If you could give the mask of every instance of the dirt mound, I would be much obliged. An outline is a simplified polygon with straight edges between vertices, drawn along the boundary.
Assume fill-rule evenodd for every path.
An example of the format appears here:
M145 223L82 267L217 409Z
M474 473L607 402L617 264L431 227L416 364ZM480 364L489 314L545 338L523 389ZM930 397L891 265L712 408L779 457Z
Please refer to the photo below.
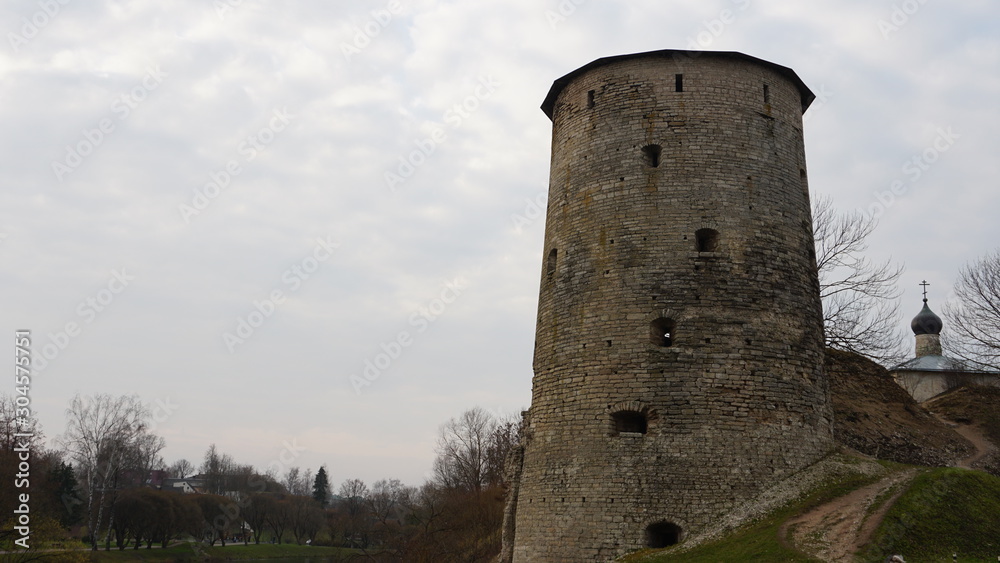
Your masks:
M976 453L976 448L946 424L926 411L904 390L896 384L885 368L856 354L827 349L825 359L825 368L830 384L830 392L834 409L834 432L836 440L843 445L870 456L902 463L930 466L949 466Z
M1000 477L1000 451L997 446L1000 445L1000 412L996 409L1000 401L1000 388L969 385L957 388L923 403L926 409L947 422L955 425L957 432L970 438L979 450L978 454L969 460L968 467L987 471Z

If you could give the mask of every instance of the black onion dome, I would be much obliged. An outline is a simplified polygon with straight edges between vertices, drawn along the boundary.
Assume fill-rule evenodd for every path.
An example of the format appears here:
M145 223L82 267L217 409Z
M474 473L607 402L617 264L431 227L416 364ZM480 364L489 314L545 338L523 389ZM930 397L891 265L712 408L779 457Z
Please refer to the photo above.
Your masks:
M934 313L929 308L925 298L922 310L915 316L911 322L911 328L915 335L928 334L932 334L936 335L940 333L943 326L942 320Z

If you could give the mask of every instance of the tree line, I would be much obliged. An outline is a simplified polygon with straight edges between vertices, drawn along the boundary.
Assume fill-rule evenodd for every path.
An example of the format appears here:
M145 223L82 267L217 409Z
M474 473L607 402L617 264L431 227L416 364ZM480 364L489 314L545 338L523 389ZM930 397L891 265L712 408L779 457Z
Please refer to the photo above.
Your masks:
M44 538L33 532L33 548L47 541L69 538L69 528L79 528L91 549L148 549L188 538L214 544L271 542L351 547L373 559L420 561L462 560L483 562L499 553L504 497L502 474L504 461L509 451L518 444L519 419L498 417L476 407L440 426L433 477L420 486L408 486L396 479L382 479L369 484L360 479L347 479L335 490L324 466L314 472L291 466L283 476L255 469L210 445L198 466L182 458L167 466L160 454L166 442L151 430L151 414L136 395L76 395L67 410L67 430L55 440L57 448L46 450L37 420L17 421L12 397L0 394L0 467L5 475L13 475L17 462L14 433L32 433L32 529L45 531ZM197 484L196 495L152 486L153 470ZM0 510L12 515L17 499L14 489L0 488ZM0 535L0 549L13 548L13 524L7 521Z

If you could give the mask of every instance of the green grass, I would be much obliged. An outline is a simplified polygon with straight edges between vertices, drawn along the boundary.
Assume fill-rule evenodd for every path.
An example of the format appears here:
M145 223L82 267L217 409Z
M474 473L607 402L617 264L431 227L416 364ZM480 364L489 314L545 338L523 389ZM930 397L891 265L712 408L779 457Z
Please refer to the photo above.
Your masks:
M680 551L681 546L659 550L644 550L623 558L622 562L635 563L711 563L745 561L752 561L756 563L812 563L818 560L783 545L779 539L779 529L784 522L792 517L877 480L879 478L853 474L830 480L810 492L807 496L776 511L766 518L737 530L723 539L697 547L688 551Z
M957 553L960 561L996 561L1000 553L1000 478L981 472L950 468L925 470L913 482L911 486L890 509L875 535L871 546L863 552L862 561L879 562L892 553L903 555L908 563L951 561L952 553Z
M1000 555L1000 478L982 472L951 468L923 469L892 506L874 535L871 545L860 553L858 561L880 563L890 554L902 554L908 563L952 561L952 554L957 553L959 562L967 563L997 560ZM848 475L830 481L812 491L803 499L789 504L761 520L739 529L722 539L685 551L679 546L662 550L642 550L620 560L629 563L712 563L742 561L785 563L813 562L817 560L781 543L777 535L782 523L817 506L875 481L878 477ZM891 494L887 490L879 500L884 503ZM906 467L896 464L886 464L895 469Z

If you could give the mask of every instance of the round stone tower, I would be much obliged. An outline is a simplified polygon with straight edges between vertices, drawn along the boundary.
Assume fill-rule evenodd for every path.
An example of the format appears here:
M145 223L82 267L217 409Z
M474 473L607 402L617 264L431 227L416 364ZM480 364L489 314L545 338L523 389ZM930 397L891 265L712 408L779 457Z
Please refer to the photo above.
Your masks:
M802 113L815 97L791 69L739 53L666 50L599 59L555 81L541 108L553 121L551 168L534 361L533 398L526 420L523 461L515 509L513 561L605 561L637 548L670 546L699 531L740 502L825 455L832 448L831 411L823 364L822 320L803 147Z

